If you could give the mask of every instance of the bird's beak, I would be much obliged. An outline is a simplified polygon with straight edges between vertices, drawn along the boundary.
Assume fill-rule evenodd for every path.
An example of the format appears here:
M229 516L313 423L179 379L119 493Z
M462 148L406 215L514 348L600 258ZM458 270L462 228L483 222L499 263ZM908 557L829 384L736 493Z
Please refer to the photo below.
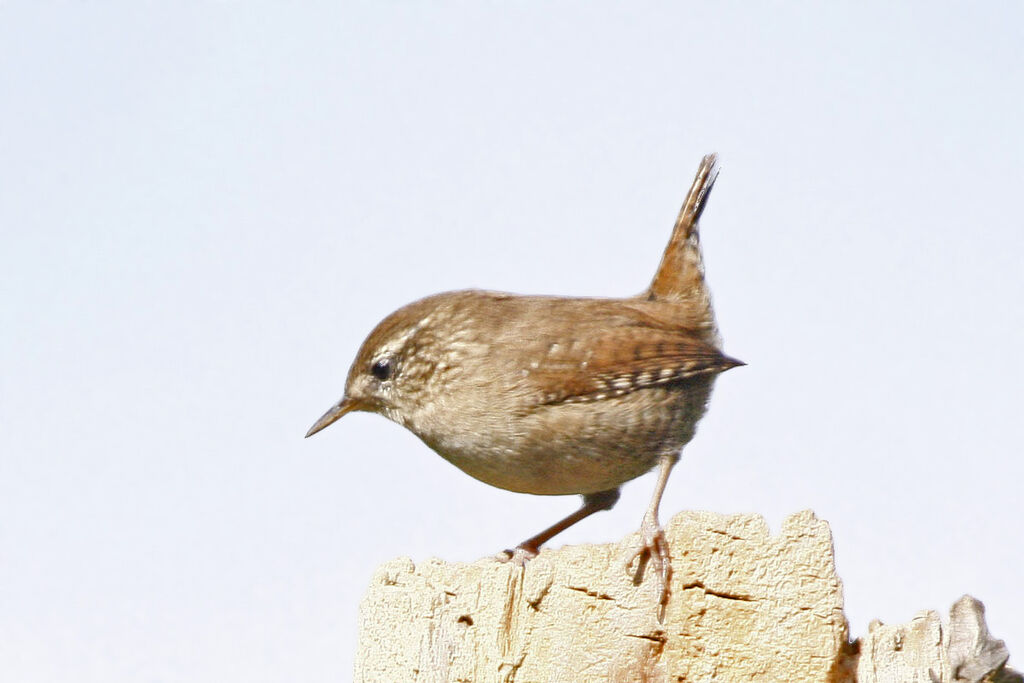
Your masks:
M330 409L316 421L306 434L305 437L309 437L330 425L339 419L347 413L355 410L359 410L363 406L357 400L346 397Z

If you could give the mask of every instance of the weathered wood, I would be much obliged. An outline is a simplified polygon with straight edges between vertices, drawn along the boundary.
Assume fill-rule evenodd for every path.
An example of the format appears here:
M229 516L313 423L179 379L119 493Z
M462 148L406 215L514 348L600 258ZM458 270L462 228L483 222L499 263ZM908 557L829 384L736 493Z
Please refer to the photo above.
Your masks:
M869 626L869 634L860 641L856 682L863 683L915 682L930 683L980 683L984 681L1007 683L1024 680L1017 674L1004 668L1009 655L1004 643L990 636L984 620L984 607L980 601L965 595L952 606L948 625L944 625L936 611L919 612L908 624L888 626L876 621Z
M1006 648L987 633L981 603L966 596L955 605L947 628L933 611L916 616L907 626L874 626L862 642L849 644L840 583L834 569L829 526L807 511L789 517L774 537L760 516L685 512L674 517L665 529L673 557L672 598L659 621L659 587L651 579L635 586L624 566L635 548L636 535L616 544L545 549L525 569L491 559L460 565L431 560L416 566L406 558L380 566L362 603L355 679L363 683L416 681L468 683L566 681L727 681L902 682L1023 681L1005 668Z
M489 559L470 564L448 564L433 559L415 568L410 560L391 561L380 568L361 607L357 681L588 681L805 680L827 680L847 637L839 584L833 565L829 526L807 511L787 519L780 534L772 537L761 517L690 512L678 515L665 527L673 557L672 598L660 623L657 584L649 579L636 587L624 567L636 543L632 537L617 544L546 549L523 569Z

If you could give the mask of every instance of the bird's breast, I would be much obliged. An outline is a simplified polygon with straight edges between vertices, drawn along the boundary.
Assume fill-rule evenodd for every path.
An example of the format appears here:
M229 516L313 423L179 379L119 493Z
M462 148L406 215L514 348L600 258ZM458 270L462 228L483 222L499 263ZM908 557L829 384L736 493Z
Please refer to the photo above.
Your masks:
M662 453L676 453L691 439L709 398L712 379L700 378L680 386L654 387L599 401L529 406L505 410L482 397L477 401L461 401L456 405L440 405L433 415L416 425L408 425L428 446L469 475L491 485L516 492L550 495L591 493L614 488L651 470Z

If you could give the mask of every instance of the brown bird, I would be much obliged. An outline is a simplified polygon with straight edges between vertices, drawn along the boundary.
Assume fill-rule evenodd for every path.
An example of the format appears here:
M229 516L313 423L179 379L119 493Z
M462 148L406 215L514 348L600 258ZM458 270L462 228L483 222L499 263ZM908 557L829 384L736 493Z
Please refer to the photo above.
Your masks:
M582 494L583 504L577 511L506 552L520 564L536 555L544 542L575 523L616 503L621 485L659 466L657 484L641 525L640 546L629 562L637 561L636 582L650 560L662 582L664 602L671 570L666 543L658 518L659 505L669 475L705 411L716 375L742 363L723 354L704 273L697 224L717 175L715 154L703 159L653 281L642 295L622 299L527 296L472 290L441 293L412 303L384 318L364 341L348 373L344 397L309 428L307 438L354 410L378 413L410 430L444 458L478 480L506 490L541 495Z

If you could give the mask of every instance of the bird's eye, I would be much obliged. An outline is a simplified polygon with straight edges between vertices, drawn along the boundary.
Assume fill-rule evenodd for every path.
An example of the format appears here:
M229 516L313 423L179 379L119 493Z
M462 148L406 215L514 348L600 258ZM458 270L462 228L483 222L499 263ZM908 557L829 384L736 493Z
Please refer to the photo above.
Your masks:
M389 358L382 358L373 363L370 370L372 375L380 381L384 381L390 379L393 373L393 364Z

